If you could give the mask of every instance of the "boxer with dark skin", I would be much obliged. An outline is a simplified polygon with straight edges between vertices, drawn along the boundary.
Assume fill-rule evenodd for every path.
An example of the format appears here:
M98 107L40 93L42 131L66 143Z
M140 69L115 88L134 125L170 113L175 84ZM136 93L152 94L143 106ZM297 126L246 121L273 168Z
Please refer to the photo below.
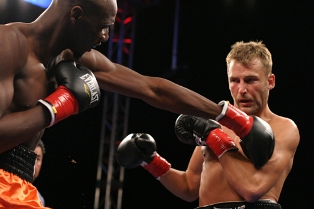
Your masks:
M19 153L28 153L33 160L33 151L45 128L50 126L72 114L76 114L88 108L83 106L80 99L73 95L79 94L75 84L73 89L64 83L65 88L56 90L57 86L62 86L55 75L57 65L63 60L74 60L72 67L78 70L78 64L85 66L93 72L101 89L140 99L155 107L180 114L186 114L210 118L214 118L222 112L222 107L200 95L188 89L162 78L145 76L138 73L124 66L112 62L93 47L107 41L109 37L109 27L114 24L117 11L117 4L115 0L53 0L50 6L34 21L30 23L24 23L18 22L0 25L0 85L3 89L0 93L0 154L5 153L8 160L12 155L16 156L14 148L19 147ZM57 68L61 70L61 77L72 78L76 76L64 76L65 68L71 68L68 63ZM30 179L30 168L26 173L14 168L20 177ZM4 170L11 172L12 166L4 159ZM22 199L13 201L28 202ZM0 189L0 201L1 199L1 187ZM78 73L82 73L81 68Z
M1 42L0 46L1 55L0 59L1 87L6 90L0 92L0 139L0 152L4 151L23 143L28 147L34 149L42 132L49 124L50 118L41 105L36 105L38 100L47 96L52 91L48 87L52 86L53 78L45 69L63 59L73 59L92 70L98 81L100 88L106 90L141 99L155 107L178 113L183 113L212 118L220 113L221 107L202 96L183 87L161 78L144 76L126 67L112 62L99 52L91 48L107 41L109 37L109 26L114 24L117 7L115 0L92 0L97 6L93 10L94 15L88 16L89 14L86 10L91 8L80 6L74 6L85 1L63 0L54 0L49 8L32 23L12 23L5 25L1 25L0 36Z

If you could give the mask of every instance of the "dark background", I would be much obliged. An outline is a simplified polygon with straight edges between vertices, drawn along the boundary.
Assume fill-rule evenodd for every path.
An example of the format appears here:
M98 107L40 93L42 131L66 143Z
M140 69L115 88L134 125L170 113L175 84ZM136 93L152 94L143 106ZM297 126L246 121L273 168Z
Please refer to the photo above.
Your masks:
M225 59L231 45L237 41L262 40L273 54L273 71L276 76L276 87L270 93L269 106L274 113L293 119L299 128L301 139L295 158L294 166L284 186L279 202L285 208L312 208L310 192L313 188L313 145L312 130L313 107L312 109L313 69L314 1L293 0L289 1L259 0L207 0L181 1L180 8L177 73L172 73L171 68L175 2L164 0L157 4L137 11L134 60L133 69L145 75L165 77L201 94L215 102L231 99L228 89ZM97 162L99 146L102 105L59 123L47 130L43 138L47 151L40 176L34 183L45 197L47 205L56 209L79 208L93 208ZM137 99L131 99L129 132L148 132L157 140L159 154L166 158L174 168L185 170L194 147L182 144L177 140L173 132L174 121L178 115L154 108ZM122 208L192 208L197 206L197 201L188 203L176 197L169 192L147 172L143 168L126 169ZM0 0L0 23L15 21L31 22L44 10L17 0Z

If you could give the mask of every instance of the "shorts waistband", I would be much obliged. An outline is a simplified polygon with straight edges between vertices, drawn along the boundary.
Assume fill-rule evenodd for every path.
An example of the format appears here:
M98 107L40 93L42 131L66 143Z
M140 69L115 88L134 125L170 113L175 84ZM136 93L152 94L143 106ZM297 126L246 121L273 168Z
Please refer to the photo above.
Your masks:
M244 202L226 202L214 204L206 206L198 207L195 209L282 209L280 204L269 201L259 201L252 203L246 202L242 201Z
M0 168L6 171L16 175L20 177L22 179L27 181L31 183L33 182L34 167L36 159L36 153L26 147L22 145L13 148L0 154Z

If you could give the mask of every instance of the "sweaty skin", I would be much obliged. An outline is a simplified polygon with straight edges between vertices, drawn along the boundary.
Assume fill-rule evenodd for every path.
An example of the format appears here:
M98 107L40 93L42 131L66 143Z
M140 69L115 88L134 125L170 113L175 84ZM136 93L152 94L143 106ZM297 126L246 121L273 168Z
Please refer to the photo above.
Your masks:
M273 154L269 161L261 169L256 169L252 163L248 160L244 154L240 144L240 138L230 129L223 127L223 131L229 135L234 141L239 149L239 152L227 151L219 160L208 146L196 147L191 158L186 171L180 171L173 168L165 175L160 178L160 182L171 192L177 196L187 201L193 201L199 198L199 206L203 206L222 202L241 201L254 202L258 200L270 200L274 202L278 202L284 183L292 167L294 157L300 138L299 132L295 123L290 119L275 114L268 108L268 98L269 90L275 87L275 76L272 74L266 74L261 70L262 66L260 60L253 59L251 65L247 66L233 59L229 65L228 72L229 88L234 101L234 105L246 113L258 116L267 122L272 128L275 137L275 146Z
M11 23L0 26L0 54L0 87L6 91L0 91L0 153L22 144L34 150L37 142L50 122L50 116L46 108L36 102L40 99L43 99L56 89L57 84L55 82L53 68L61 59L73 59L92 70L96 77L100 87L104 90L115 92L140 99L155 107L177 113L191 114L208 118L213 118L219 114L221 109L217 104L194 92L162 78L144 76L124 66L112 62L102 54L91 48L109 40L109 27L114 24L117 11L117 4L115 0L93 0L89 1L59 0L53 0L50 6L34 21L30 23Z

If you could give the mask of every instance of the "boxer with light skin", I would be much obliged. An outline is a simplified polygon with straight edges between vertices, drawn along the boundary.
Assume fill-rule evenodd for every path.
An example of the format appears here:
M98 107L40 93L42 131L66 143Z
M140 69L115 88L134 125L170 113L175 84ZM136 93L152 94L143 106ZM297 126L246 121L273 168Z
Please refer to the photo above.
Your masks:
M40 173L42 166L44 155L46 152L46 150L43 141L40 139L34 151L36 154L36 158L34 174L33 179L34 177L34 182L37 179ZM45 200L39 191L38 190L38 194L43 205L44 207L45 205Z
M189 144L197 145L190 159L187 169L183 171L172 168L169 162L158 154L156 150L157 145L153 137L148 134L138 133L128 135L118 147L116 157L118 162L124 167L131 168L141 165L162 183L170 192L186 201L192 201L199 200L199 209L217 209L221 208L236 209L242 208L249 209L281 209L281 205L278 203L284 183L292 168L295 153L300 140L299 132L295 123L290 119L273 113L268 106L269 91L275 87L275 77L272 71L272 60L270 52L262 42L236 42L227 57L227 71L229 87L235 107L248 114L257 116L269 124L273 132L275 140L274 144L260 138L252 132L249 136L239 137L242 129L232 130L220 124L216 121L188 115L180 115L175 122L175 132L181 142ZM176 150L176 155L184 155L180 150ZM223 106L229 105L223 102ZM256 146L261 147L256 150ZM227 109L225 112L231 111Z
M34 150L45 129L74 114L80 113L99 104L100 98L100 89L113 92L140 99L157 108L180 114L194 115L206 118L215 118L222 113L222 107L214 102L184 87L163 78L144 76L124 66L112 62L102 54L92 48L108 40L109 36L109 28L114 24L117 11L117 2L113 0L53 0L50 6L35 20L29 23L16 22L0 25L0 54L0 85L4 90L0 92L0 156L0 183L7 186L0 187L0 206L8 207L23 206L30 208L39 208L43 207L37 195L37 191L32 184L33 178L33 167L36 156ZM248 134L254 128L253 123L244 117L241 123ZM10 187L12 182L6 176L14 176L19 178L20 187ZM11 165L11 161L18 161L17 165ZM273 140L271 135L267 135L268 140ZM245 125L247 121L250 125Z

